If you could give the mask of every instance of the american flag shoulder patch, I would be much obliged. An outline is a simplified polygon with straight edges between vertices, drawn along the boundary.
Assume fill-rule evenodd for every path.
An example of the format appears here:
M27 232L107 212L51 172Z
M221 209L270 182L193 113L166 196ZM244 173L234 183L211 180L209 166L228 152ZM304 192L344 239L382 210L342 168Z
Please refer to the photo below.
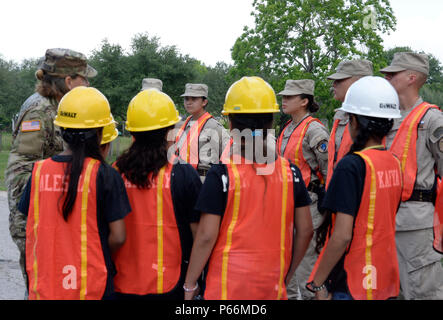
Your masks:
M23 121L21 125L21 132L27 132L40 131L40 120L31 120L29 121Z

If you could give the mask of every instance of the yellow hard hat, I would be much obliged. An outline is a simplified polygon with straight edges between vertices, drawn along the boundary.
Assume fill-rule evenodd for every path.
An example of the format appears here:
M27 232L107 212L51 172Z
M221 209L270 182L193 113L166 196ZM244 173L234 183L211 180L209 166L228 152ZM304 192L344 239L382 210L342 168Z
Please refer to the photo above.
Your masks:
M104 127L103 130L101 145L109 143L116 139L118 137L119 133L116 127L116 123L114 120L114 122Z
M138 93L131 101L128 107L127 114L126 129L131 132L151 131L172 126L179 122L181 119L172 99L166 94L155 89L148 89Z
M63 96L59 104L57 114L53 124L65 128L82 129L97 128L106 126L113 123L109 102L105 96L96 88L80 86L73 89Z
M224 107L222 111L222 115L237 114L268 113L276 113L280 111L273 88L265 81L259 77L244 77L231 85L226 95Z

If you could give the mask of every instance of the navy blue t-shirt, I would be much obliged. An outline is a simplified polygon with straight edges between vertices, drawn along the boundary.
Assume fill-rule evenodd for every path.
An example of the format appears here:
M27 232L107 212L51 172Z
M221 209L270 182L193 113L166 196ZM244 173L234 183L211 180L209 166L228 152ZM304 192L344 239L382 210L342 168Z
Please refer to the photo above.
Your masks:
M226 208L229 182L228 177L227 168L225 164L214 164L208 172L197 202L196 209L201 212L223 216ZM294 181L293 187L294 193L294 200L295 208L307 206L312 202L310 198L298 167L290 162L290 167L293 173Z
M111 255L108 243L109 233L110 235L109 223L122 219L131 212L131 208L124 184L123 180L118 172L113 168L107 164L101 163L98 170L96 183L97 189L97 223L103 252L106 266L108 271L108 277L105 292L103 297L107 297L114 292L114 288L112 279L117 272L111 258ZM18 206L18 210L27 216L29 211L32 176L28 181ZM50 158L56 162L68 162L72 160L72 156L68 155L57 155Z
M335 169L322 204L322 208L326 209L335 214L338 212L351 215L355 218L359 210L364 188L366 173L366 166L364 160L359 156L354 154L344 156ZM348 293L347 282L347 276L344 267L344 263L345 253L335 266L329 275L327 280L330 281L329 290L335 292L343 292Z

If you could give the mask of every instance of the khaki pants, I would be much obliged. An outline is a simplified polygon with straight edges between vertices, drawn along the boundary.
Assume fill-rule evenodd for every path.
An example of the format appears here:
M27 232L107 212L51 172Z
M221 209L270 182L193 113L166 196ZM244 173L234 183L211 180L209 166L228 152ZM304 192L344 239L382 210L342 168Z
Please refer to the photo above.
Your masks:
M396 239L400 276L401 289L399 294L407 300L439 300L443 299L443 255L436 252L433 248L433 227L428 229L408 231L396 231Z
M317 259L318 255L315 250L316 241L315 240L315 233L303 259L298 267L295 272L287 288L288 299L293 300L311 300L315 297L313 293L306 289L306 284L308 280ZM318 197L316 193L309 192L312 202L310 206L311 215L313 224L314 230L318 228L321 224L323 220L323 216L319 212L317 208Z

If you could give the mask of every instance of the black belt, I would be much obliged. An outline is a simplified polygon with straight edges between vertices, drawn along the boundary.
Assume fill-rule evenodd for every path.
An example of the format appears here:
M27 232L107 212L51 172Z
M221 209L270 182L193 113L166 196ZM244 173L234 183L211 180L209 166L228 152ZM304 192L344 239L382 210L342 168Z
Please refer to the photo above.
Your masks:
M198 171L199 176L206 176L209 170L210 169L203 169L197 168L197 173Z
M436 195L434 191L435 190L413 190L412 194L408 201L412 201L427 202L435 203L435 199Z
M325 185L319 184L321 183L317 180L308 184L307 190L314 193L318 193L324 186Z

